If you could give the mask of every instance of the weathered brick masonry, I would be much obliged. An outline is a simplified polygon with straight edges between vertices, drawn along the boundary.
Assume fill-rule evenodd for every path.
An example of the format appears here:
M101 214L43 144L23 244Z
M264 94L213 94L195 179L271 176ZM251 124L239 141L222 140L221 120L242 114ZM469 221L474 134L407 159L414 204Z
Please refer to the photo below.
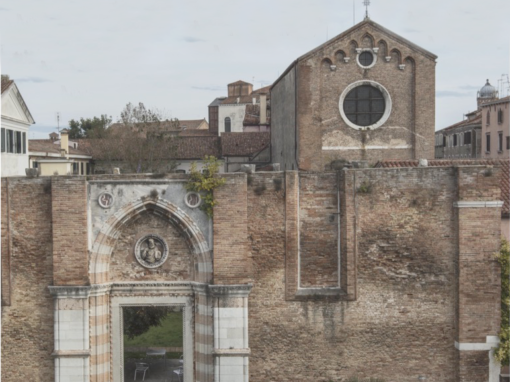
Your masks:
M53 300L46 286L53 284L52 237L52 201L51 183L49 178L30 179L18 178L2 178L2 308L2 358L2 381L25 381L44 382L54 380L54 362L52 357L54 332L53 327ZM4 294L7 290L11 295L4 300Z
M117 382L116 348L112 302L140 297L175 302L194 295L189 301L192 346L186 357L188 378L199 381L222 381L225 370L233 371L232 360L239 362L241 376L249 359L250 381L343 381L352 376L377 377L394 382L408 382L426 374L428 380L474 382L489 380L489 350L470 350L472 344L484 344L488 336L496 336L499 328L499 268L492 255L498 249L500 220L498 168L475 167L449 167L346 170L325 173L275 172L226 175L227 183L215 192L217 203L212 226L202 212L184 206L184 177L178 175L152 181L150 177L60 177L29 179L11 178L2 181L2 381L54 381L54 312L66 316L66 306L91 319L83 321L90 334L69 345L59 338L62 362L71 359L74 351L90 368L81 380ZM134 259L133 244L145 233L156 233L169 242L171 261L154 271L143 269ZM97 196L106 189L116 196L111 210L97 207ZM62 297L54 303L48 285ZM211 262L208 243L214 252Z

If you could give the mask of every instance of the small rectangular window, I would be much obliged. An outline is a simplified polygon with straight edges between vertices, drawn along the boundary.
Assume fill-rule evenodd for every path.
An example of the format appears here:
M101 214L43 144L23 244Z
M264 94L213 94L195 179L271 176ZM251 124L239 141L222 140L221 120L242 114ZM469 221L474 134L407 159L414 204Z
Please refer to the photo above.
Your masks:
M23 149L22 153L25 154L26 154L26 134L24 131L22 134L22 151Z
M20 154L21 152L22 154L22 135L20 131L16 131L16 153Z
M471 132L465 132L464 135L464 144L466 145L471 144Z
M454 147L457 146L457 142L458 138L457 139L457 134L454 134L453 137L453 145Z
M37 161L33 161L32 163L32 167L34 168L38 168L38 162Z
M90 165L87 161L86 166L86 173L87 175L90 174Z
M73 165L73 174L78 174L79 172L79 163L74 162Z
M12 153L14 153L14 131L12 130L7 130L7 152Z
M1 128L1 152L5 152L6 150L6 141L5 132L5 128Z
M490 134L486 134L486 152L490 152Z
M509 150L510 150L510 136L507 136L506 139L506 149Z
M81 169L81 175L84 175L84 164L85 163L81 162L81 167L80 165Z
M503 122L503 111L504 110L500 109L498 111L498 124L502 124Z
M498 151L501 152L503 151L503 134L502 132L498 132Z

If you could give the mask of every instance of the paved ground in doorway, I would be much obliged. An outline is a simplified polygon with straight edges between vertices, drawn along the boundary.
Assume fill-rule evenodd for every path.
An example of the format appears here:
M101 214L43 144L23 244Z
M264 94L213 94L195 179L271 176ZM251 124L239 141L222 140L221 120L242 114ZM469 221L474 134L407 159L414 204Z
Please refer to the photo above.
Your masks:
M165 360L161 359L145 359L139 360L129 359L125 362L124 377L124 381L129 382L134 380L135 366L135 362L143 362L148 364L150 368L146 371L144 382L180 382L182 381L174 371L182 365L178 359L167 359L165 365ZM137 372L136 381L142 381L143 376L143 372Z

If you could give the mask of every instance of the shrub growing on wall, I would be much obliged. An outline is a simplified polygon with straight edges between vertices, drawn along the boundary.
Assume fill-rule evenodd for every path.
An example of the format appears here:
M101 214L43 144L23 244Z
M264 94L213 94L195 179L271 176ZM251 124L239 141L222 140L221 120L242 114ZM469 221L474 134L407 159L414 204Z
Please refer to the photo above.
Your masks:
M204 164L201 171L198 170L195 162L191 163L190 177L185 189L189 191L193 191L201 194L203 202L200 208L211 218L213 215L213 208L215 204L213 193L214 189L224 184L225 182L225 178L215 175L219 172L220 161L213 156L206 156L203 160Z
M509 282L510 272L510 246L508 241L502 240L500 252L495 255L501 266L501 328L499 337L500 343L495 352L495 358L503 365L508 365L510 360L510 333L509 320L510 298L510 286Z

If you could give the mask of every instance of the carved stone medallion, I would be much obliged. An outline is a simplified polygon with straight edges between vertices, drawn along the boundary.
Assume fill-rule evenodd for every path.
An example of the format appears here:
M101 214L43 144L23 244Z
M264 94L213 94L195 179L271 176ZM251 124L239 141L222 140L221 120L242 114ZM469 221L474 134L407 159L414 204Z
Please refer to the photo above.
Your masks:
M196 192L188 192L185 196L185 203L188 207L192 208L196 208L200 206L201 202L202 202L200 194Z
M168 259L168 247L166 241L158 235L154 234L150 234L144 236L138 240L135 246L135 256L138 262L145 268L156 268L162 265Z
M110 208L113 204L114 199L113 195L109 192L104 192L99 195L98 200L99 205L103 208Z

